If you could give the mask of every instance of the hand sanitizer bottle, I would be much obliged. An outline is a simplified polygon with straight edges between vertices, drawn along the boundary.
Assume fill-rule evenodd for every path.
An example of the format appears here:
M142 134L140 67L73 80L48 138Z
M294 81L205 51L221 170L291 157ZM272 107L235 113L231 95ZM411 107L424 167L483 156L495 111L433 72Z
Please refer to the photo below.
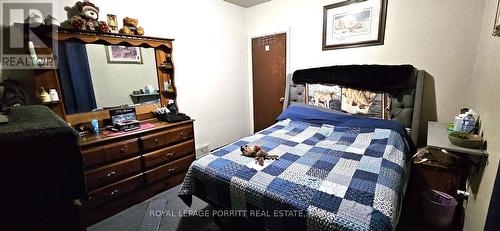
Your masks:
M454 129L452 130L456 131L460 131L462 130L463 120L462 114L458 115L460 116L455 116L454 125Z

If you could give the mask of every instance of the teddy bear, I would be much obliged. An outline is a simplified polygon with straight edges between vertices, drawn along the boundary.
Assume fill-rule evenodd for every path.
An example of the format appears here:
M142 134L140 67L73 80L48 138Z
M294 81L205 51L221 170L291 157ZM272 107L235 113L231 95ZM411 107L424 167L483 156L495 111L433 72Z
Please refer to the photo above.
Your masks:
M76 2L76 7L80 15L73 16L70 20L70 24L75 28L81 30L85 30L103 32L110 32L109 27L106 22L102 21L98 21L99 15L99 8L88 0L80 1Z
M255 157L255 163L257 163L262 166L263 166L265 158L266 159L277 160L279 157L276 155L271 155L267 153L263 148L258 145L254 145L253 147L246 145L240 147L240 150L244 156L249 157Z
M119 31L119 33L129 35L144 35L144 28L142 27L138 27L138 20L133 18L125 17L123 20L123 29L122 27Z

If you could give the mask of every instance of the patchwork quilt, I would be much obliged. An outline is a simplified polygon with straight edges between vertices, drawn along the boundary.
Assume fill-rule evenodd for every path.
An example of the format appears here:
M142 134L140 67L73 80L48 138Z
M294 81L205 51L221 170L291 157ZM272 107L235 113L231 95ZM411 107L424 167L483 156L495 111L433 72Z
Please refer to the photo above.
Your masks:
M189 206L192 194L223 208L241 212L253 222L270 230L394 230L399 216L404 186L408 176L407 164L410 152L407 142L400 132L384 128L362 127L350 126L346 127L285 119L267 129L217 150L193 163L178 194ZM279 160L266 160L263 166L256 164L254 159L241 155L240 146L258 144L270 154L279 155Z

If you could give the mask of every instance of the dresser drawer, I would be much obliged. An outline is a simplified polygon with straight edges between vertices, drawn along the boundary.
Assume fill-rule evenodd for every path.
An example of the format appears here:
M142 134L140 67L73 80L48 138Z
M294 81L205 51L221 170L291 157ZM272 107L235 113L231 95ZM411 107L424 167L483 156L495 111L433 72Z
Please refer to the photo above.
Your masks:
M150 184L162 179L184 172L188 169L191 164L195 159L195 155L191 155L172 162L158 167L148 171L145 174L147 183Z
M88 188L92 188L105 185L113 182L117 180L125 177L131 175L141 172L141 161L139 156L134 158L130 159L119 162L89 171L85 173L86 183Z
M144 159L146 168L148 168L162 163L166 163L194 153L194 144L193 140L189 140L182 143L158 150L144 155Z
M125 141L106 145L93 148L86 149L82 149L82 152L86 169L87 169L125 158L131 156L135 155L139 153L139 146L138 139L133 139Z
M148 151L160 148L172 144L191 139L193 138L193 129L192 125L187 125L189 126L184 126L171 129L167 131L145 136L141 138L144 150Z
M114 200L127 194L142 188L144 187L144 180L142 172L141 174L131 177L115 183L95 190L90 192L89 195L88 205L86 207L90 208L102 203Z

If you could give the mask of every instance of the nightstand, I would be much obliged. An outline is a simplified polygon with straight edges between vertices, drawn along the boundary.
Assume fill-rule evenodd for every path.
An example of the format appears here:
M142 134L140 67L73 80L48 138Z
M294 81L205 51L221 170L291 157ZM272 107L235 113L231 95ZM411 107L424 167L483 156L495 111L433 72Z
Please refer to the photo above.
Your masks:
M427 147L430 154L426 157L432 161L418 163L419 159L414 159L412 165L412 171L418 173L422 170L422 174L417 177L422 178L428 183L428 186L434 189L445 192L459 199L458 197L457 190L465 190L465 184L468 176L471 174L470 170L473 166L476 173L486 161L489 154L484 150L459 147L453 144L448 139L447 123L429 122L428 127Z
M427 147L430 149L442 150L456 154L469 160L469 164L472 164L477 169L486 163L487 157L488 159L488 154L486 150L474 149L469 148L465 148L454 145L448 140L448 136L447 123L433 122L428 122L428 128ZM480 162L473 162L478 159Z
M455 212L455 216L453 221L448 230L462 230L463 222L463 203L464 197L458 194L457 190L465 191L467 179L471 173L471 168L474 167L477 171L487 158L489 154L483 150L464 148L451 144L448 138L447 123L429 122L428 127L427 149L429 153L422 158L416 158L412 160L410 177L404 203L403 216L407 218L412 217L415 223L414 225L428 228L425 220L420 219L423 212L421 207L423 198L422 193L430 189L441 191L453 196L458 202ZM423 158L427 158L429 161L422 162Z

